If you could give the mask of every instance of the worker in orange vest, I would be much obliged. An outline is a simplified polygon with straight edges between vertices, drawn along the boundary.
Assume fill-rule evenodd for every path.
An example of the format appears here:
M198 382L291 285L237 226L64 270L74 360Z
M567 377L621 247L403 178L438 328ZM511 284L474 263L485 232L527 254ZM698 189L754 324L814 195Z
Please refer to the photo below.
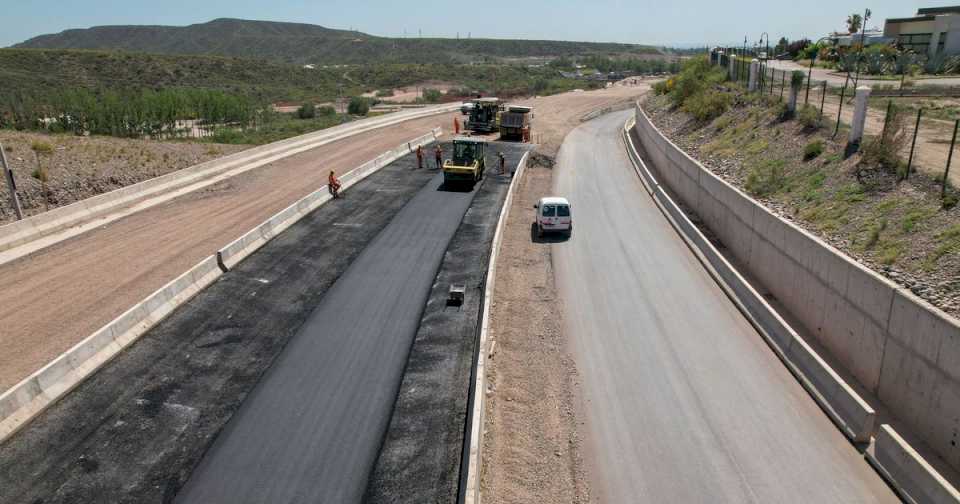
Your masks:
M456 135L458 135L460 131L460 125L458 120L456 118L453 119L454 126L454 130Z
M331 170L328 177L328 188L330 192L334 199L340 198L339 192L341 188L341 184L337 177L336 178L335 171Z
M442 168L442 151L441 147L438 142L435 148L435 157L436 169L439 169L438 170Z
M422 146L418 146L417 149L416 153L418 164L418 168L421 169L423 168L423 155Z

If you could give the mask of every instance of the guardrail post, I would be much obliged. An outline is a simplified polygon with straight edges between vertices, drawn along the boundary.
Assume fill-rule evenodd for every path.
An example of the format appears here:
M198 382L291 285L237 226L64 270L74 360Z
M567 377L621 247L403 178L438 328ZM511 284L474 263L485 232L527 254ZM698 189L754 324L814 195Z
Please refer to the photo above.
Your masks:
M758 78L759 62L757 59L753 59L750 64L749 76L748 87L748 91L753 92L757 90L758 82Z
M13 172L9 167L5 154L4 147L0 143L0 160L11 199L11 205L18 220L22 220L23 218L22 210L18 194L17 193L16 184Z
M868 99L871 92L871 88L867 86L860 86L856 89L855 100L855 106L852 124L848 140L849 144L859 144L863 136L865 121L867 113Z

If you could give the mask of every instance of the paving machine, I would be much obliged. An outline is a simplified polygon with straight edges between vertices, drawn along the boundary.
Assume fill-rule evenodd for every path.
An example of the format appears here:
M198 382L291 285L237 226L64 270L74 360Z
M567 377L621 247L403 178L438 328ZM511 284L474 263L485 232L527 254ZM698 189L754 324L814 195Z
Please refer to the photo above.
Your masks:
M444 161L442 168L445 184L452 185L463 184L472 185L481 179L485 168L484 153L486 143L483 139L468 137L458 137L453 140L453 158Z
M502 106L498 98L490 97L473 99L470 107L465 107L461 109L468 117L466 124L466 129L476 132L491 133L498 131L499 122Z
M530 137L530 127L532 115L532 107L524 106L510 105L501 113L499 129L501 139L506 140L528 141Z

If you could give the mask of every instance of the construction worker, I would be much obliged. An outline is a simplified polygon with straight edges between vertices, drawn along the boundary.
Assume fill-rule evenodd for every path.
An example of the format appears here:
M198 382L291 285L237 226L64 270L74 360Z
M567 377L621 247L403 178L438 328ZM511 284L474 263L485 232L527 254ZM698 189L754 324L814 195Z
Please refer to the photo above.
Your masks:
M435 148L435 157L436 169L441 169L443 160L442 157L442 149L438 142Z
M499 164L499 174L501 175L505 174L505 158L502 152L498 152Z
M418 146L416 152L417 159L418 163L418 169L422 169L423 167L423 155L422 146Z
M341 184L337 177L336 178L335 171L331 170L328 177L328 189L335 200L341 198L339 192L341 188Z
M453 119L455 135L459 135L460 129L460 124L456 117Z

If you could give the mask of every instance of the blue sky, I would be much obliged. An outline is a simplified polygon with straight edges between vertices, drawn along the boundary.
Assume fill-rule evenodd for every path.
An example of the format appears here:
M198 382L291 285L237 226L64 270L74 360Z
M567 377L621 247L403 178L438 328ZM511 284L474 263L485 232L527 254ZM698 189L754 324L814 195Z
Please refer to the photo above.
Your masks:
M882 27L884 18L910 16L919 7L957 5L960 1L873 0L866 4L843 0L786 0L759 2L700 0L673 1L665 0L595 0L591 1L541 0L460 2L456 1L314 0L164 0L158 1L122 0L0 0L3 21L0 25L0 46L8 46L37 35L70 29L112 24L152 24L183 25L203 22L219 17L304 22L336 28L353 28L378 36L415 36L421 29L424 36L452 37L469 33L476 37L580 40L643 43L658 45L742 42L744 34L754 41L766 30L774 42L779 36L816 38L834 29L842 29L847 14L869 7L875 14L868 25ZM455 6L477 4L478 15ZM469 20L475 17L481 19L475 26Z

